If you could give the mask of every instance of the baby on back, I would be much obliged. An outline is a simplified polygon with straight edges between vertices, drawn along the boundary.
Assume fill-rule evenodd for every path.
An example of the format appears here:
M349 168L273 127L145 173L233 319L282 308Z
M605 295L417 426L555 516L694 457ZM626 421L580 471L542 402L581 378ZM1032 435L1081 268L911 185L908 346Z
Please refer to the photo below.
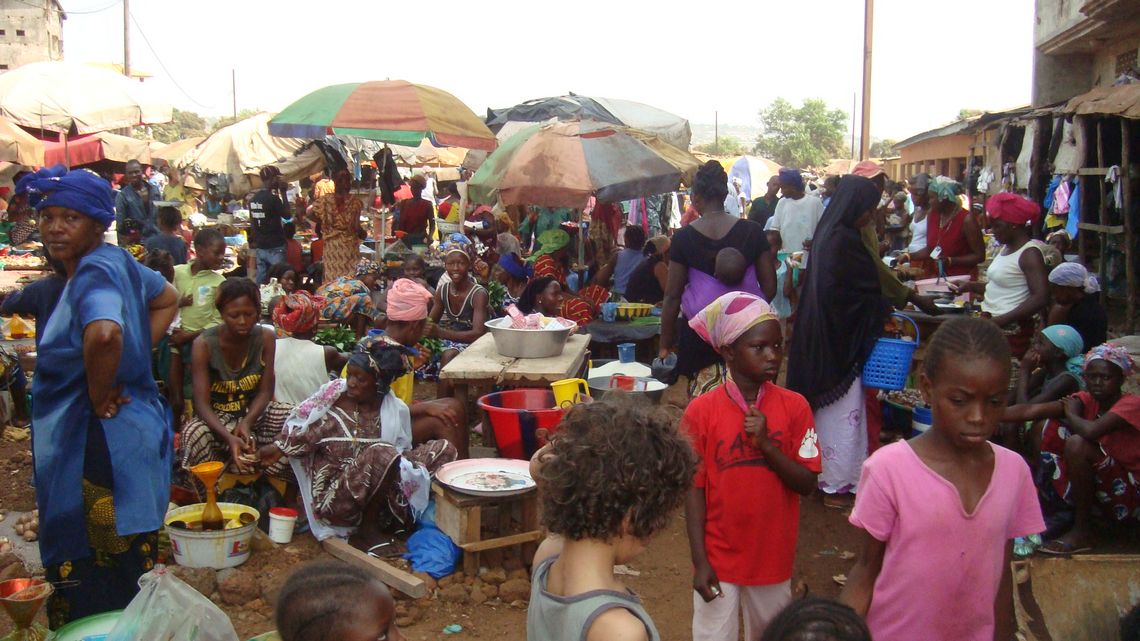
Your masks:
M743 280L748 266L745 256L736 248L729 247L720 250L716 256L714 267L714 277L724 285L735 286Z

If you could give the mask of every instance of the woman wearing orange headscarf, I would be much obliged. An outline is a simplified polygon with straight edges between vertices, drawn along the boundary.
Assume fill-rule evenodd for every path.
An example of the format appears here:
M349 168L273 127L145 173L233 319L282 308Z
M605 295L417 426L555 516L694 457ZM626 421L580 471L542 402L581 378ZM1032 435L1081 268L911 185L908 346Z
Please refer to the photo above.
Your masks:
M359 244L364 235L360 220L363 205L361 201L350 193L351 176L347 170L340 170L334 176L335 191L331 194L320 196L311 207L311 214L320 223L323 246L324 281L329 282L341 277L352 277L360 259Z

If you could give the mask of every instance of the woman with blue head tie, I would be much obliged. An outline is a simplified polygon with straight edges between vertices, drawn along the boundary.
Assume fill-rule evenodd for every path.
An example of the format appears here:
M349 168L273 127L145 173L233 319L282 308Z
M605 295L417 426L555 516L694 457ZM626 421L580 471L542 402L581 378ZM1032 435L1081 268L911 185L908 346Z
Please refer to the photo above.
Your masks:
M1066 262L1054 268L1048 275L1049 289L1052 302L1046 321L1046 325L1064 324L1072 326L1079 332L1083 340L1083 352L1087 352L1094 347L1103 344L1107 339L1107 314L1100 302L1100 286L1096 277L1090 274L1082 264L1073 262Z
M163 335L177 313L178 295L162 276L142 265L123 249L103 243L103 234L115 219L110 184L92 172L79 170L37 178L29 187L42 196L37 205L41 238L53 257L63 265L68 282L41 338L33 406L36 495L40 513L40 551L48 580L57 586L48 603L49 623L54 629L73 619L125 607L138 591L137 579L155 565L158 533L168 504L172 455L171 414L157 387L150 368L151 346Z

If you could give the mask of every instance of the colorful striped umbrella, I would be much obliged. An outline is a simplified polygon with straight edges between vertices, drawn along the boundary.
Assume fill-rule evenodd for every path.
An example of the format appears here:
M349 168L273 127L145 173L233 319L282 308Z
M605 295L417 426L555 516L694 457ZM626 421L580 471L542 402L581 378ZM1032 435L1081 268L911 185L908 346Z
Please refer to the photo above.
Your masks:
M333 85L314 91L285 108L269 123L269 133L279 137L323 140L327 134L348 135L417 148L426 137L435 146L451 146L490 150L495 149L496 139L481 118L454 96L437 88L396 80Z
M469 199L474 202L491 203L497 198L507 205L528 204L555 207L583 208L592 195L608 203L675 191L682 181L690 182L699 164L696 158L652 134L626 127L596 121L584 120L531 126L506 139L486 160L468 183Z

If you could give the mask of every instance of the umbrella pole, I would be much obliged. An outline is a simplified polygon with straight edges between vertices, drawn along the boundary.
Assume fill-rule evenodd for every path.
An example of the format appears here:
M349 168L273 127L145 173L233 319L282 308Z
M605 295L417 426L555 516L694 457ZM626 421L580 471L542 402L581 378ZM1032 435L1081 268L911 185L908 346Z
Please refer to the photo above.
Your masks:
M65 155L65 166L69 171L71 167L70 162L70 154L69 150L68 137L66 132L60 132L60 142L64 143Z

